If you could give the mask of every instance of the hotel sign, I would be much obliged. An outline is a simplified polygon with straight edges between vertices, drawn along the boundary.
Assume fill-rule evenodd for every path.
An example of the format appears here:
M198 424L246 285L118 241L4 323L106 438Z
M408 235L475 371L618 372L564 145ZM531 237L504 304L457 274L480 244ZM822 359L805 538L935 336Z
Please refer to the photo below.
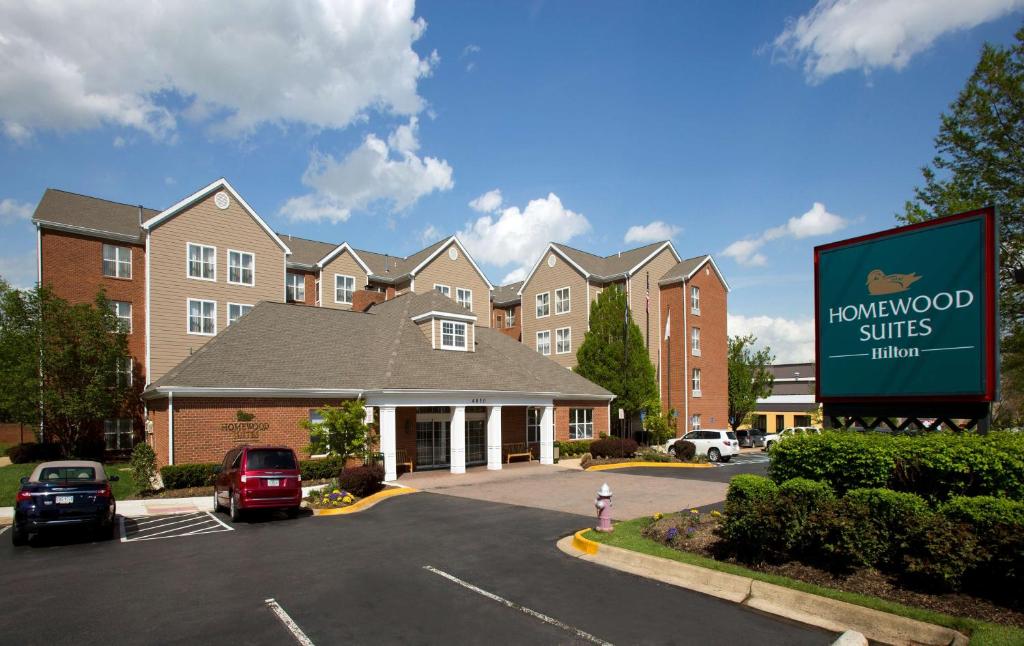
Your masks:
M817 398L821 402L918 401L941 399L947 401L994 401L997 390L996 217L993 209L984 209L815 247L815 283Z

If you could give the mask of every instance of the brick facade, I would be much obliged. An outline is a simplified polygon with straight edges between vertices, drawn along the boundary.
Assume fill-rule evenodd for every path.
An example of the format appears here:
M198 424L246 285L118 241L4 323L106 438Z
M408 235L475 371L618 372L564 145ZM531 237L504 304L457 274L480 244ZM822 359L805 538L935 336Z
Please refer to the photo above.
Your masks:
M511 306L492 306L492 327L513 339L517 341L522 341L522 336L521 303L517 303ZM507 326L508 310L512 310L514 324L510 327Z
M386 294L378 291L364 290L358 290L353 294L352 301L352 310L358 312L363 312L373 305L385 301Z

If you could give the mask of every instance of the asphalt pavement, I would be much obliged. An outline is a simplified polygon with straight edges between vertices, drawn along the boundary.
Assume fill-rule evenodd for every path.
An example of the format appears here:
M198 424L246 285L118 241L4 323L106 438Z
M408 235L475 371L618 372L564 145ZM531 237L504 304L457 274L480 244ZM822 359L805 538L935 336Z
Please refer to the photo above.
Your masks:
M727 463L716 463L713 468L703 469L648 468L643 467L616 469L615 473L623 474L673 478L677 479L727 483L736 475L743 473L761 475L766 475L769 462L768 454L756 452L754 453L744 453L734 457Z
M524 643L829 644L835 635L779 620L723 601L574 559L556 550L555 540L593 522L590 517L427 493L392 499L358 515L327 517L260 516L232 526L232 531L212 531L215 525L182 516L178 525L140 521L126 532L126 539L162 536L161 540L82 542L57 537L17 549L0 533L0 585L8 602L0 616L0 642L21 644L294 643L520 644Z

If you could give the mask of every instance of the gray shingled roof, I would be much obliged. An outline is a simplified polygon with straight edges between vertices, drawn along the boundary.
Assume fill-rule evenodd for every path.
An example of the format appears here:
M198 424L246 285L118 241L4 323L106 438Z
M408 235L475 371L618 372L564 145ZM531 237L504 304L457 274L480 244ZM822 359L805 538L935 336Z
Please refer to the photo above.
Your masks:
M574 262L596 278L608 279L625 273L641 262L667 241L659 241L645 246L602 257L558 243L551 243Z
M492 301L494 305L499 306L512 304L520 302L521 298L518 293L519 289L522 287L523 281L516 282L495 287L492 296Z
M611 393L495 330L477 326L475 352L435 350L412 318L416 313L451 307L451 300L433 292L424 294L407 294L375 306L366 313L265 302L261 303L153 384L150 388L235 388L401 390L485 391L587 396L611 399ZM335 340L326 345L324 339Z
M323 242L292 236L278 231L277 235L284 240L292 252L288 259L289 263L313 266L337 247L336 244Z
M683 260L678 263L672 268L659 280L659 284L668 284L673 282L677 282L685 278L705 261L710 257L707 254Z
M403 257L383 254L362 250L355 250L358 255L369 267L375 278L395 280L406 276L424 260L451 238L445 238L407 257Z
M119 238L130 238L141 241L144 237L142 233L141 222L159 214L156 210L48 188L39 203L33 216L33 222L44 226L48 224L73 230L80 230L84 233L107 233Z

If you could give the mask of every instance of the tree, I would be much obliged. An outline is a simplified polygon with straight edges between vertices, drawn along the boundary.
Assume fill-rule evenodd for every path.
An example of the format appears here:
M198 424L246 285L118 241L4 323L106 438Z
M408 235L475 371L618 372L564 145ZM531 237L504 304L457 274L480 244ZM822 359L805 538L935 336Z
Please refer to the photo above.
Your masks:
M362 400L348 400L338 407L326 405L318 410L323 421L317 422L302 420L299 424L310 432L311 442L309 448L310 453L315 455L322 454L336 455L346 458L364 454L370 445L370 428L365 422L365 408Z
M914 189L915 199L906 202L903 213L896 216L902 223L913 223L991 205L998 207L1001 221L999 287L1003 357L1003 416L1021 418L1024 414L1020 406L1024 397L1024 238L1024 27L1016 32L1014 45L1005 48L986 44L974 71L947 113L942 114L939 132L935 139L936 154L930 166L922 168L924 185Z
M654 369L638 326L630 320L626 297L623 291L615 285L604 290L592 304L590 310L590 326L577 353L577 373L616 395L612 403L612 409L623 408L628 417L639 411L652 409L651 402L659 402L659 391ZM659 410L661 406L656 404L653 410Z
M39 414L39 360L37 350L38 320L37 299L27 298L0 278L0 419L34 426L38 424Z
M771 395L774 379L770 367L775 358L768 346L755 351L756 339L753 335L730 337L728 345L728 369L729 389L728 393L730 426L735 431L755 408L758 399Z

